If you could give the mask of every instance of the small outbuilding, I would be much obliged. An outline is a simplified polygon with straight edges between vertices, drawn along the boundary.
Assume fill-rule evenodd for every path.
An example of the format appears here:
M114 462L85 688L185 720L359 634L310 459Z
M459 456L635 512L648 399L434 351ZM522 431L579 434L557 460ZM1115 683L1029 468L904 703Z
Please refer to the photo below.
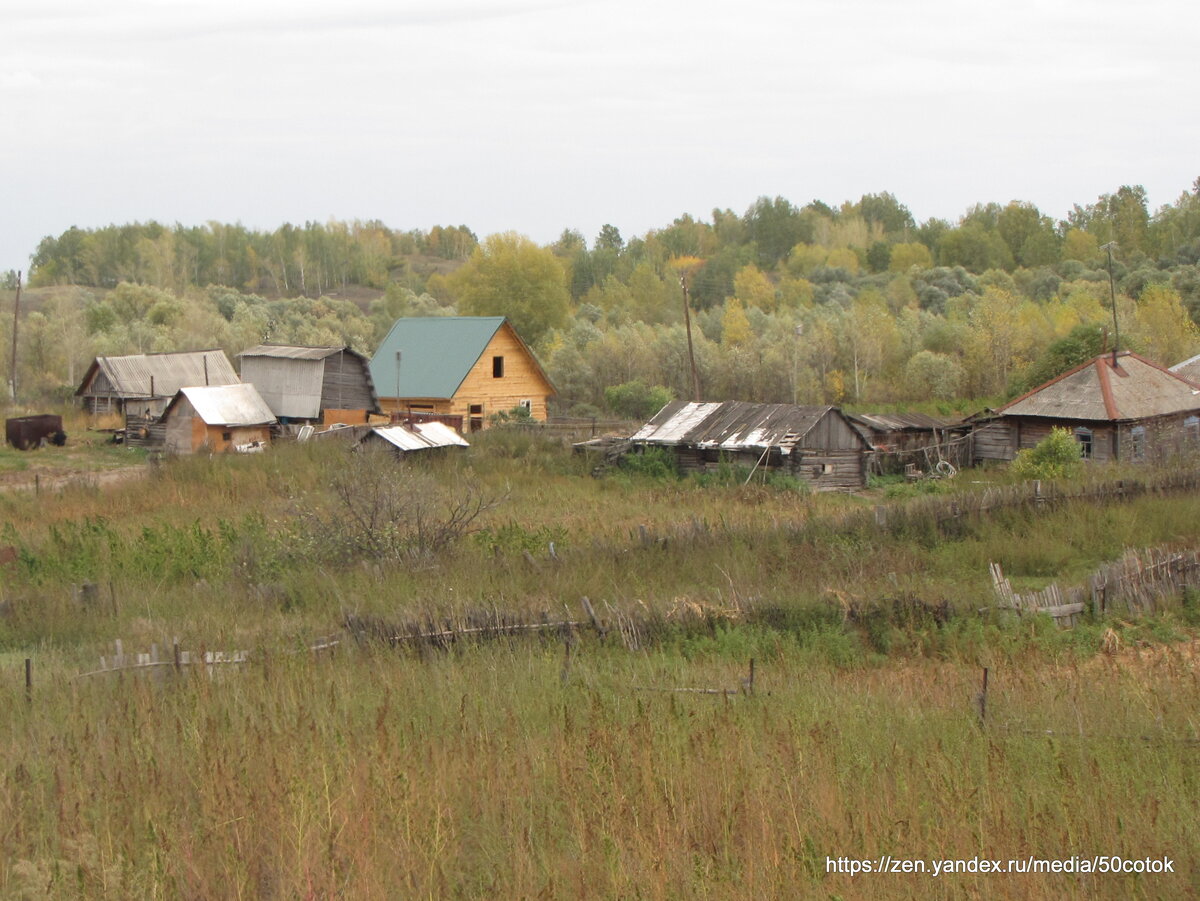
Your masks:
M449 447L469 447L468 443L456 430L440 421L420 422L373 428L358 442L365 446L380 445L393 449L400 454Z
M1055 428L1065 428L1073 434L1085 459L1099 461L1144 462L1200 449L1200 385L1130 351L1103 354L1072 369L995 410L972 416L970 437L974 462L1011 461L1020 450L1034 447Z
M232 450L245 452L260 449L269 444L271 427L277 419L252 384L181 388L168 405L162 417L165 428L165 445L168 453L189 454L205 449L214 453Z
M779 470L811 484L817 490L853 490L866 486L866 462L872 448L864 436L837 407L827 406L802 406L782 404L761 404L735 401L704 403L672 401L628 439L634 453L652 447L662 447L674 455L681 470L694 472L713 471L724 462L756 470Z
M948 463L957 469L970 463L967 446L961 435L961 418L937 417L921 413L903 412L899 413L846 413L847 418L863 433L873 447L872 463L873 471L880 473L904 472L908 468L931 473L939 464Z
M537 422L548 418L548 400L556 391L537 359L505 317L426 317L398 319L370 361L370 370L383 407L393 414L429 414L461 416L471 432L485 428L490 415L522 408Z
M253 385L278 419L283 423L344 424L366 424L370 414L381 413L367 357L347 346L306 346L263 344L239 353L242 382Z
M139 421L157 418L180 389L186 386L219 386L237 384L239 379L227 356L221 349L210 350L116 356L99 356L93 360L75 394L80 399L85 410L93 414L122 413L136 417Z

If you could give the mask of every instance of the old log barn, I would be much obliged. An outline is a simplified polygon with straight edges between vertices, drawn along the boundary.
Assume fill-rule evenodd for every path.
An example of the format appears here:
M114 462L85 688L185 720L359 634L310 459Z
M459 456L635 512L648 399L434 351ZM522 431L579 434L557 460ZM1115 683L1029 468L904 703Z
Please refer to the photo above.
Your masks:
M280 423L321 424L366 424L370 414L381 412L371 376L367 357L346 346L301 346L264 344L239 353L242 382L253 385Z
M523 407L534 420L545 421L548 415L547 400L557 392L531 350L504 317L432 317L398 319L370 361L370 370L383 408L393 413L462 415L470 432L485 428L490 416Z
M1074 368L996 410L972 417L973 458L977 462L1012 460L1019 450L1034 447L1056 427L1068 429L1079 443L1085 460L1135 462L1162 459L1200 447L1200 386L1136 354L1121 352L1104 354Z
M167 452L187 454L203 450L212 452L257 450L269 443L271 426L276 422L275 416L253 386L248 384L182 388L171 401L163 415Z
M873 471L880 473L904 472L909 464L924 472L932 472L939 463L947 462L958 468L970 463L965 450L967 445L958 432L962 418L943 418L920 413L900 413L846 413L847 418L869 439L874 451L871 460Z
M760 404L734 401L705 403L671 401L629 439L635 450L661 446L674 454L682 471L712 471L725 462L755 470L780 470L810 483L817 490L851 490L864 487L866 480L866 460L871 448L865 437L837 408L826 406L815 407L778 404Z
M239 379L227 356L220 349L184 352L95 357L74 395L80 398L85 410L93 414L124 413L140 420L157 419L180 388L194 386L219 386L237 384Z

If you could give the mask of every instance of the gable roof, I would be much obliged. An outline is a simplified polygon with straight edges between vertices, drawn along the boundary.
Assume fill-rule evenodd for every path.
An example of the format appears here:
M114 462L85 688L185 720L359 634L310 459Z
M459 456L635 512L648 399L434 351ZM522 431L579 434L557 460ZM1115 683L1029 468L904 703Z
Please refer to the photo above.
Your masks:
M189 401L196 413L207 425L242 426L262 425L276 422L276 418L253 385L239 383L225 386L192 386L181 388L164 411L163 419L167 418L183 396Z
M237 384L239 379L228 358L221 349L210 350L116 356L97 356L89 367L75 395L86 397L97 374L102 372L112 387L112 396L127 398L171 397L183 387L194 385L224 385Z
M629 439L633 442L664 445L686 445L725 450L779 448L785 454L803 443L804 438L823 419L830 414L844 419L842 412L832 406L801 406L785 404L762 404L736 401L718 402L695 402L671 401ZM859 431L846 422L848 430L858 438L865 450L870 445Z
M1103 354L1072 369L999 408L996 414L1096 421L1136 420L1200 409L1200 386L1134 353L1126 351L1117 354L1117 365L1114 369L1112 353Z
M507 325L547 384L552 385L536 358L504 317L423 317L397 319L370 361L370 372L378 394L384 397L451 399L498 331Z

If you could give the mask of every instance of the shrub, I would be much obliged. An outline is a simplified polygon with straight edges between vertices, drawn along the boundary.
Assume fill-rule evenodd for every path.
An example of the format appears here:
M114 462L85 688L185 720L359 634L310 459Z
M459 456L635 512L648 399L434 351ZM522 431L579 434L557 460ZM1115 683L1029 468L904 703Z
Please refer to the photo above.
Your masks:
M605 402L616 414L629 418L645 420L651 417L674 398L671 388L660 386L648 386L640 380L636 380L606 388L604 392Z
M647 447L640 452L630 453L621 457L619 465L624 470L629 473L655 479L674 479L679 477L678 465L674 455L663 448Z
M1081 465L1081 448L1070 431L1064 428L1054 428L1049 435L1033 448L1020 451L1010 466L1010 472L1022 479L1053 479L1073 476L1078 473Z

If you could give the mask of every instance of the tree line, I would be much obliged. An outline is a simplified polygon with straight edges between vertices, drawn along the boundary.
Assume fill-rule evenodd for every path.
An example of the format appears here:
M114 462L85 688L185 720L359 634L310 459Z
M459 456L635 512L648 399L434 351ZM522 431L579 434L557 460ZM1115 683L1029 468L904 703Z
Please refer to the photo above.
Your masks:
M835 208L815 200L802 208L781 197L757 199L743 214L715 209L709 222L684 215L666 227L627 240L609 224L590 241L573 228L545 247L513 232L478 239L464 226L397 233L377 222L312 224L264 233L212 223L196 228L137 224L68 232L42 242L34 256L30 284L52 290L22 330L31 379L44 392L74 382L82 355L218 346L234 353L262 340L313 344L345 342L369 354L398 315L508 315L539 353L558 389L561 412L613 411L636 416L665 397L692 395L684 317L685 297L693 319L696 363L704 398L810 403L967 405L1002 400L1111 344L1110 251L1122 343L1168 365L1200 350L1200 179L1174 203L1149 212L1144 189L1126 185L1054 221L1028 202L978 204L953 224L936 218L917 224L908 209L889 193L864 196Z

